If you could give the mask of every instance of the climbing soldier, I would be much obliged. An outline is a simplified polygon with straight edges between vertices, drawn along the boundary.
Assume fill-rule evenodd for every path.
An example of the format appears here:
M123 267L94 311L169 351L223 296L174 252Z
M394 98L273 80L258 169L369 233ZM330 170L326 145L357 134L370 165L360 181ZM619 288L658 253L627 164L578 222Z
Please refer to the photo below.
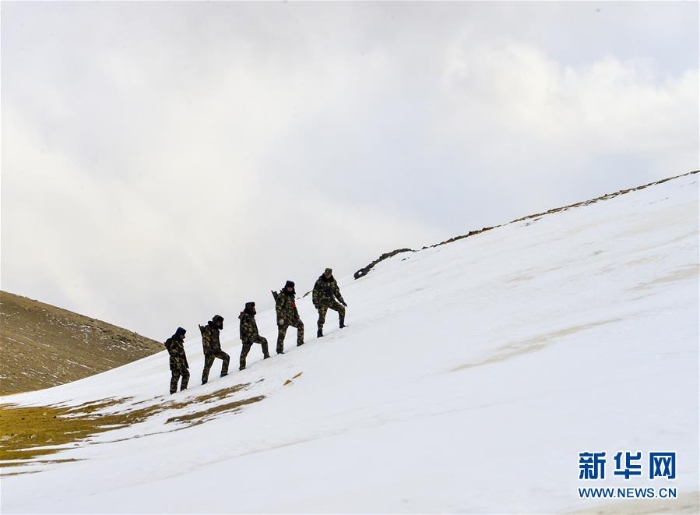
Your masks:
M277 354L284 354L283 345L287 329L290 326L297 328L297 346L303 345L304 341L304 324L300 319L295 300L295 285L293 281L287 281L284 288L278 293L272 290L276 305L276 309L278 330L278 334L276 350Z
M329 308L339 313L339 327L344 329L345 309L347 305L342 296L338 285L332 274L332 268L326 268L323 274L317 280L314 286L312 297L313 305L318 309L319 316L317 323L317 337L322 337L326 313Z
M255 320L256 310L254 302L246 302L244 311L239 314L240 326L240 337L242 341L242 348L240 358L240 366L239 370L244 370L246 367L246 358L254 342L255 343L261 343L264 359L269 359L268 344L267 339L259 335L257 325Z
M188 364L183 342L184 342L186 331L183 327L178 327L174 335L167 339L164 344L170 356L169 362L172 375L170 385L170 394L176 393L180 377L182 378L180 390L186 390L190 375L188 369Z
M200 331L202 335L202 342L205 359L202 377L202 384L206 384L208 381L209 372L213 364L215 357L223 360L221 372L221 377L227 376L228 371L230 356L221 350L220 339L220 332L223 328L223 323L224 319L220 315L216 315L208 322L206 326L199 325Z

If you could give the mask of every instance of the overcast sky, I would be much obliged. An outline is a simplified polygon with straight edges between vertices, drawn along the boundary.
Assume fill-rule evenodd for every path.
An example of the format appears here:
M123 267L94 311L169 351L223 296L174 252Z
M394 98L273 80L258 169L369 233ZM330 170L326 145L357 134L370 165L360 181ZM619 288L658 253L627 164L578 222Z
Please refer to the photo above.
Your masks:
M334 267L336 277L348 276L384 252L400 247L418 248L477 228L698 169L698 2L464 2L460 3L130 2L3 2L1 7L2 229L1 289L84 313L164 341L179 324L192 330L218 312L232 324L246 301L257 300L259 309L272 306L270 291L293 279L302 295L326 266ZM347 321L352 324L352 298Z

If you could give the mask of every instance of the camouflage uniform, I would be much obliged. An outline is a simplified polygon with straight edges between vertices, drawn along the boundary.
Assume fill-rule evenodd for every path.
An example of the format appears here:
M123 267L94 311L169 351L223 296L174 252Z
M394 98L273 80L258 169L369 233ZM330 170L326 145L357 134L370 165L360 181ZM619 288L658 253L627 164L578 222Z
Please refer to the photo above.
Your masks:
M300 319L295 300L294 282L288 280L285 286L279 293L273 291L272 294L275 300L277 317L278 333L276 351L279 355L283 353L283 344L288 326L297 327L297 345L300 346L304 344L304 324ZM291 290L287 289L291 286Z
M317 280L314 286L312 297L313 304L318 311L319 315L317 326L318 330L317 335L319 337L323 336L322 332L327 310L331 309L338 312L339 316L339 328L345 327L344 321L345 317L345 308L346 304L341 294L337 283L332 274L332 269L328 268L324 272Z
M240 358L240 370L246 369L246 358L254 342L255 343L261 343L265 360L269 357L268 344L267 340L259 335L255 317L255 302L247 302L244 310L239 314L240 326L240 337L242 341L242 348Z
M183 343L185 334L185 330L179 327L174 335L167 339L164 344L170 356L169 361L170 368L172 375L170 385L170 394L177 392L177 388L180 377L182 377L180 391L187 389L187 387L190 375L188 369L189 368Z
M223 317L217 315L205 326L199 326L202 334L202 342L205 359L204 367L202 375L202 384L206 384L208 380L209 372L213 364L215 357L223 360L221 372L221 377L227 376L230 359L230 356L221 350L219 337L220 331L223 327Z

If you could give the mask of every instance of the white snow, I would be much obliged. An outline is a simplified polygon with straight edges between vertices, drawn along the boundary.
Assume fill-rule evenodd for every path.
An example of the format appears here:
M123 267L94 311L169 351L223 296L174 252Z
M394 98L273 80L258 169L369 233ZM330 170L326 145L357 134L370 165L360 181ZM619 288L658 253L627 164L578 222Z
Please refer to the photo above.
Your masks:
M223 348L231 355L231 375L219 379L220 360L215 362L208 385L199 385L203 358L196 322L172 321L188 329L187 352L192 374L189 391L167 396L170 373L165 352L93 377L51 389L0 398L0 402L25 405L74 404L114 397L134 397L127 404L151 405L192 398L243 383L251 384L218 404L264 395L266 399L181 430L166 419L195 409L167 410L138 425L103 433L51 457L81 461L6 468L2 472L39 471L2 478L2 513L446 513L559 513L622 501L578 498L578 487L675 487L680 495L698 491L698 409L699 387L698 318L698 175L691 175L594 204L500 227L447 245L392 257L357 282L349 275L339 281L348 306L347 329L338 329L336 312L328 311L325 338L315 339L316 313L308 297L297 301L306 327L306 345L296 348L296 329L289 328L283 357L274 355L276 332L273 311L258 314L260 333L268 338L273 358L263 362L260 346L253 346L246 371L238 372L238 311L222 306L227 325L222 335ZM613 455L617 452L677 452L676 479L649 478L645 460L642 478L613 476ZM579 452L607 452L606 480L579 480ZM261 297L269 294L270 285L261 285Z

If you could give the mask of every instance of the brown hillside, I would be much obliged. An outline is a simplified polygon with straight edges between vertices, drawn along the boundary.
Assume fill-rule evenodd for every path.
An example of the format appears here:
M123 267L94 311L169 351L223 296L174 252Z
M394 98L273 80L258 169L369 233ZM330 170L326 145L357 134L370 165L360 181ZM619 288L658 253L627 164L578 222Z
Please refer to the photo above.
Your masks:
M163 350L163 344L119 327L30 299L0 291L0 395L36 390L69 382L117 367Z

